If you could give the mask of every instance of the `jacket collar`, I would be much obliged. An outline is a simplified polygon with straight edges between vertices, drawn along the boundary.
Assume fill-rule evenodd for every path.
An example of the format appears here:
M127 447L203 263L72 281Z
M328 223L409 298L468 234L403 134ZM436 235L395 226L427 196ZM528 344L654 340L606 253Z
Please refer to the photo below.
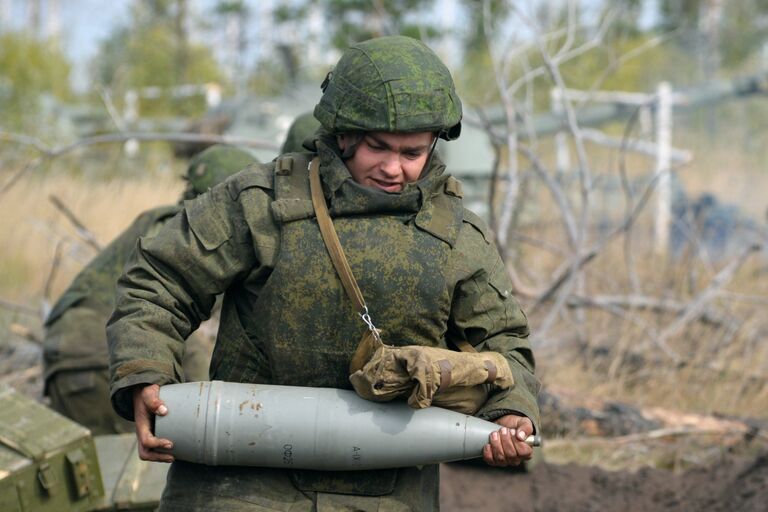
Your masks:
M334 216L374 213L417 213L422 207L426 198L430 197L443 186L447 178L444 174L445 166L435 151L432 156L427 171L422 178L415 182L407 184L401 192L391 193L358 184L353 178L340 156L340 151L333 138L325 137L315 141L317 152L320 159L320 171L326 197L329 201L329 212Z

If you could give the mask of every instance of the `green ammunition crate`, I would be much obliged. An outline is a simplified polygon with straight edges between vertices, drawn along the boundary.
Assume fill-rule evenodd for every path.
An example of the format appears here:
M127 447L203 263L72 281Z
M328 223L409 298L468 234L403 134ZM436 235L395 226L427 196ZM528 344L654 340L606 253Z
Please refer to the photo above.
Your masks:
M116 434L114 435L101 435L94 438L101 468L101 475L105 491L105 495L101 503L94 507L94 511L128 511L135 512L156 510L166 481L169 464L143 461L138 457L137 440L135 434Z
M92 510L101 501L104 493L98 459L93 439L89 430L7 386L0 386L0 511L7 512L71 512Z

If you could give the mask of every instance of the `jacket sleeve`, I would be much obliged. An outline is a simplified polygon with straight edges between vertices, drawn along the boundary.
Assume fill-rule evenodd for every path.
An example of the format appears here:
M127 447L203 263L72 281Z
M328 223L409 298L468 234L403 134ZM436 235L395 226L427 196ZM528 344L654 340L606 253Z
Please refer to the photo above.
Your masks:
M125 272L118 281L114 312L106 325L110 357L110 389L114 408L124 418L133 419L131 387L140 384L164 384L181 382L183 374L181 363L184 340L210 315L216 296L258 264L258 259L238 196L231 193L232 187L225 182L193 200L186 201L181 212L166 223L156 235L140 238ZM265 200L265 215L268 206Z
M178 212L179 206L159 207L140 214L131 225L114 239L79 272L67 289L54 305L45 322L45 327L52 327L66 311L76 307L81 307L90 309L103 316L97 330L98 339L105 340L104 323L114 308L114 291L117 280L122 273L139 237L144 235L172 213Z
M469 342L479 351L497 351L507 359L514 378L514 386L507 390L493 392L476 415L485 419L494 420L509 413L519 413L531 419L537 432L540 431L540 416L536 398L541 386L534 375L535 361L528 338L529 332L526 317L512 293L512 284L494 244L489 239L483 226L478 227L476 223L465 222L455 249L455 267L459 273L453 296L447 341L461 340Z

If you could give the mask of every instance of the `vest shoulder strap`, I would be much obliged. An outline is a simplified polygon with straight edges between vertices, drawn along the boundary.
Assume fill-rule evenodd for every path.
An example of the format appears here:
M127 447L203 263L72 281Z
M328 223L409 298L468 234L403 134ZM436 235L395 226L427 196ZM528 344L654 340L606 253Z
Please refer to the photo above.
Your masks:
M482 218L475 213L468 209L463 209L463 221L473 226L476 230L480 232L487 243L494 243L493 233Z
M271 163L266 164L254 163L249 165L243 170L227 179L226 184L229 194L233 201L237 199L243 191L250 188L257 187L269 191L273 189L273 176L274 172Z
M280 156L275 160L274 175L274 184L275 198L271 206L274 218L279 222L284 223L313 217L315 215L311 199L308 167L314 153L289 153Z

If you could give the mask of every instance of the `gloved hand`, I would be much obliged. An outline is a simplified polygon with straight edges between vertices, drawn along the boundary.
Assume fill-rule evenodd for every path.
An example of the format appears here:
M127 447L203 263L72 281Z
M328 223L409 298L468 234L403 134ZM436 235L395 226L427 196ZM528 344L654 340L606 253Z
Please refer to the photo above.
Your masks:
M398 347L386 345L370 336L363 339L350 366L350 380L355 390L361 397L374 401L387 401L408 394L408 404L414 408L423 408L433 405L472 415L485 403L489 389L507 389L515 384L507 361L498 352L480 352L476 353L460 352L439 348L414 345Z

